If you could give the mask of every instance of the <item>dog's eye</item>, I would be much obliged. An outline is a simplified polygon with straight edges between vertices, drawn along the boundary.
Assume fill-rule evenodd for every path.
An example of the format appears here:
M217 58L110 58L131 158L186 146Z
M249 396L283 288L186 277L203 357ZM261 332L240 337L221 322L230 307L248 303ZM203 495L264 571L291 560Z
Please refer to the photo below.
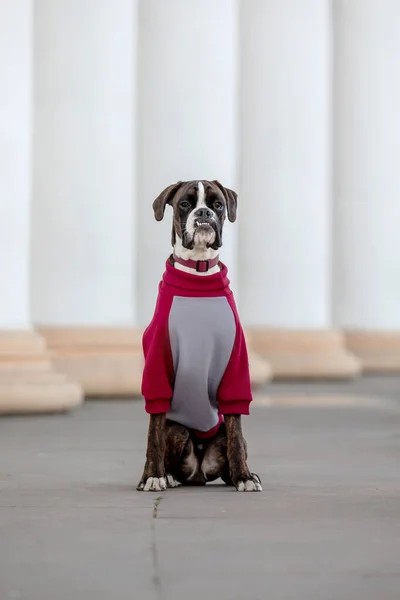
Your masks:
M180 207L185 209L190 208L191 205L190 204L188 201L183 201L180 203Z
M214 202L214 207L218 210L223 208L223 203L219 201L215 201L217 202Z

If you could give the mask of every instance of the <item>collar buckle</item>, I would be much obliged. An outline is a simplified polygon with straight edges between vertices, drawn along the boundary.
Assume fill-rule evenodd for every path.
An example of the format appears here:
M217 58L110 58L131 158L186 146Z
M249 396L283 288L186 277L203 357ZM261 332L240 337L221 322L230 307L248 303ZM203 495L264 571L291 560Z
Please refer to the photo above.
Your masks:
M196 262L196 272L200 272L205 273L203 272L208 272L209 268L209 260L199 260L197 261Z

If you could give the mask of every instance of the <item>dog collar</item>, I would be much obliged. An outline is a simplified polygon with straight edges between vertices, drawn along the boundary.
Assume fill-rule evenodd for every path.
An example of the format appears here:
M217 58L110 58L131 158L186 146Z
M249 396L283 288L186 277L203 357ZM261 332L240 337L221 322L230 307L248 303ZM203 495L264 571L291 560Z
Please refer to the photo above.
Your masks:
M209 260L199 260L197 261L190 259L185 260L173 254L174 261L186 267L194 269L198 272L204 273L209 271L209 270L217 265L219 261L219 256Z

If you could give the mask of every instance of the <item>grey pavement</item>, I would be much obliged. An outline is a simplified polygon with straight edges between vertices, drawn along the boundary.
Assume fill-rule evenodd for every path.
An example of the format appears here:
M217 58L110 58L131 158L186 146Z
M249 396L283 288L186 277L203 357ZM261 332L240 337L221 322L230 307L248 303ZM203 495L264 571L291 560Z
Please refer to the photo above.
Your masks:
M319 406L255 405L243 424L250 451L250 468L260 474L265 488L262 493L239 493L218 483L199 489L178 488L161 494L148 494L134 490L144 462L147 420L141 401L87 401L82 409L68 415L8 418L0 419L0 600L184 600L240 600L400 600L400 380L389 378L367 378L354 383L272 384L265 391L272 396L316 395L320 398L352 394L355 402L336 407L323 403ZM369 397L377 399L374 403L363 402Z

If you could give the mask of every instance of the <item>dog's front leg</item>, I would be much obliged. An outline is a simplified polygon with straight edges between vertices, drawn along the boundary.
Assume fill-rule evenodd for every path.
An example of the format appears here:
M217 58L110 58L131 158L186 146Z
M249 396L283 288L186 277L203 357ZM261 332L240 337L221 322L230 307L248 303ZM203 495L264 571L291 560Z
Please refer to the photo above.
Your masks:
M166 413L150 415L147 444L146 461L142 477L137 487L137 490L144 491L164 491L167 487L167 483L165 469L165 435Z
M246 443L242 433L241 420L241 415L224 415L227 437L227 454L230 476L234 485L238 491L262 491L261 481L258 475L250 472L247 463L247 454Z

